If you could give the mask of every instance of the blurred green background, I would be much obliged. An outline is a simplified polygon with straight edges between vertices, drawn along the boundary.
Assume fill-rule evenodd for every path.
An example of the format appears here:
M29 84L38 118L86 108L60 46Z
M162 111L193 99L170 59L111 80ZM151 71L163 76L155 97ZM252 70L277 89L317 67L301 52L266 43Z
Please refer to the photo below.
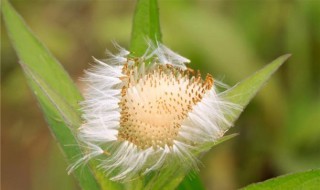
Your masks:
M190 67L211 73L217 79L232 86L277 57L286 53L292 53L290 60L283 66L250 104L232 129L227 133L241 133L237 137L214 148L204 157L200 175L208 189L234 189L283 174L320 167L320 1L316 0L285 1L267 0L217 0L213 1L187 0L164 1L159 0L160 18L164 44L191 60ZM66 174L66 164L44 120L19 66L17 57L10 43L3 23L1 23L1 150L1 185L3 190L34 189L32 190L79 189L72 178ZM24 18L29 26L39 38L61 62L80 87L79 78L92 62L92 57L105 58L105 49L114 50L110 41L114 40L124 47L129 47L131 24L135 1L114 1L100 0L96 1L28 0L11 0L12 4Z

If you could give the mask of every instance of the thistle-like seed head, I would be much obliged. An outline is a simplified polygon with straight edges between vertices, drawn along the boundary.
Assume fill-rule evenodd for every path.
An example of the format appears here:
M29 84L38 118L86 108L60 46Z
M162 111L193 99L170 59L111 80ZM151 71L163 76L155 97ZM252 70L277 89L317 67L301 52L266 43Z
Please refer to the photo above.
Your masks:
M230 113L236 106L222 99L216 91L213 78L209 73L203 81L200 72L195 73L185 65L189 60L175 53L161 44L154 45L150 43L148 50L142 57L134 58L128 56L129 52L118 46L120 53L115 55L110 54L110 58L104 62L96 59L97 65L87 71L84 80L88 86L84 94L86 99L81 103L83 112L84 123L79 130L78 138L87 148L85 156L78 160L70 169L71 171L80 164L106 152L103 159L99 159L101 163L99 167L104 170L111 180L129 180L140 174L145 174L158 169L171 164L178 164L182 162L181 168L188 169L195 164L197 155L193 154L194 150L205 143L214 141L221 137L231 125L224 115Z

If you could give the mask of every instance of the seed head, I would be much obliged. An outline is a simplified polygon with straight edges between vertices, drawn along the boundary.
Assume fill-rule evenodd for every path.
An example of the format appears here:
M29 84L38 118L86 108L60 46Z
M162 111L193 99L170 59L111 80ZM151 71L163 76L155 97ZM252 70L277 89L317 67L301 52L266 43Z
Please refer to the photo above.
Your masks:
M84 123L79 130L78 136L80 141L88 147L87 153L71 167L70 172L81 163L102 155L100 166L112 180L129 180L138 175L145 174L171 164L180 164L182 168L188 169L192 166L196 166L196 157L191 151L205 143L219 139L231 125L225 117L226 113L231 113L237 106L221 99L215 88L216 83L209 73L203 81L200 72L196 73L184 66L189 60L175 53L161 44L154 45L150 43L146 53L141 57L131 57L128 51L116 45L119 50L119 54L109 54L110 58L104 61L95 60L97 64L91 69L87 71L84 80L87 84L87 88L84 94L86 100L81 103L83 112Z

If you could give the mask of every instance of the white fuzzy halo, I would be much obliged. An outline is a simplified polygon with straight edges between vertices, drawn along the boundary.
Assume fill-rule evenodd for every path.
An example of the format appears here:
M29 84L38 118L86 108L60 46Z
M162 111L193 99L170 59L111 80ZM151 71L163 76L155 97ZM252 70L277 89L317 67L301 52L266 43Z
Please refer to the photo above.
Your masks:
M109 176L111 180L119 181L123 181L132 179L138 175L144 175L159 168L168 166L173 163L180 164L182 169L196 168L197 159L191 152L200 145L206 142L215 141L220 138L231 125L225 117L225 113L230 113L232 109L236 109L237 106L223 100L219 96L214 86L210 87L192 107L187 113L186 117L180 122L178 134L172 141L172 145L152 146L146 148L142 148L127 140L119 140L119 130L121 126L121 117L122 111L119 105L123 96L123 89L128 81L122 79L128 77L124 71L124 67L130 66L136 70L132 74L131 78L140 78L146 75L147 71L151 71L161 65L170 66L171 70L187 71L185 63L189 63L189 60L175 53L165 46L158 43L156 46L150 42L148 50L139 60L140 65L135 67L136 62L129 58L129 52L117 45L116 46L120 53L116 54L107 53L111 56L105 62L95 59L96 65L86 72L84 80L87 84L87 88L84 94L86 100L81 103L83 114L84 123L79 129L78 139L87 147L85 155L70 167L69 173L81 164L89 160L107 152L108 155L104 155L99 166ZM151 60L151 64L145 69L144 60ZM146 95L141 98L149 98ZM142 93L136 93L138 96Z

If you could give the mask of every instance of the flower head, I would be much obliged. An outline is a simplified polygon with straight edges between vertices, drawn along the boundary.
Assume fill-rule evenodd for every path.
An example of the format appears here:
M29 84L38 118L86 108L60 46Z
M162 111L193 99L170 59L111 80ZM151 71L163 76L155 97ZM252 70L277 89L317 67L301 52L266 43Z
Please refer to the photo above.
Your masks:
M79 130L79 139L90 148L85 156L76 163L73 168L82 162L106 153L101 160L100 166L112 180L124 180L131 179L138 174L146 174L154 170L174 164L181 164L181 168L188 169L192 166L196 166L196 156L191 152L204 143L215 141L220 138L231 125L224 115L232 109L234 105L221 99L215 88L215 81L209 73L203 81L200 72L195 73L185 65L189 60L175 53L163 45L149 43L149 47L146 53L140 57L132 57L129 52L118 46L119 54L110 54L110 58L104 61L96 60L97 65L87 71L84 79L88 86L85 93L85 99L82 103L84 123Z

